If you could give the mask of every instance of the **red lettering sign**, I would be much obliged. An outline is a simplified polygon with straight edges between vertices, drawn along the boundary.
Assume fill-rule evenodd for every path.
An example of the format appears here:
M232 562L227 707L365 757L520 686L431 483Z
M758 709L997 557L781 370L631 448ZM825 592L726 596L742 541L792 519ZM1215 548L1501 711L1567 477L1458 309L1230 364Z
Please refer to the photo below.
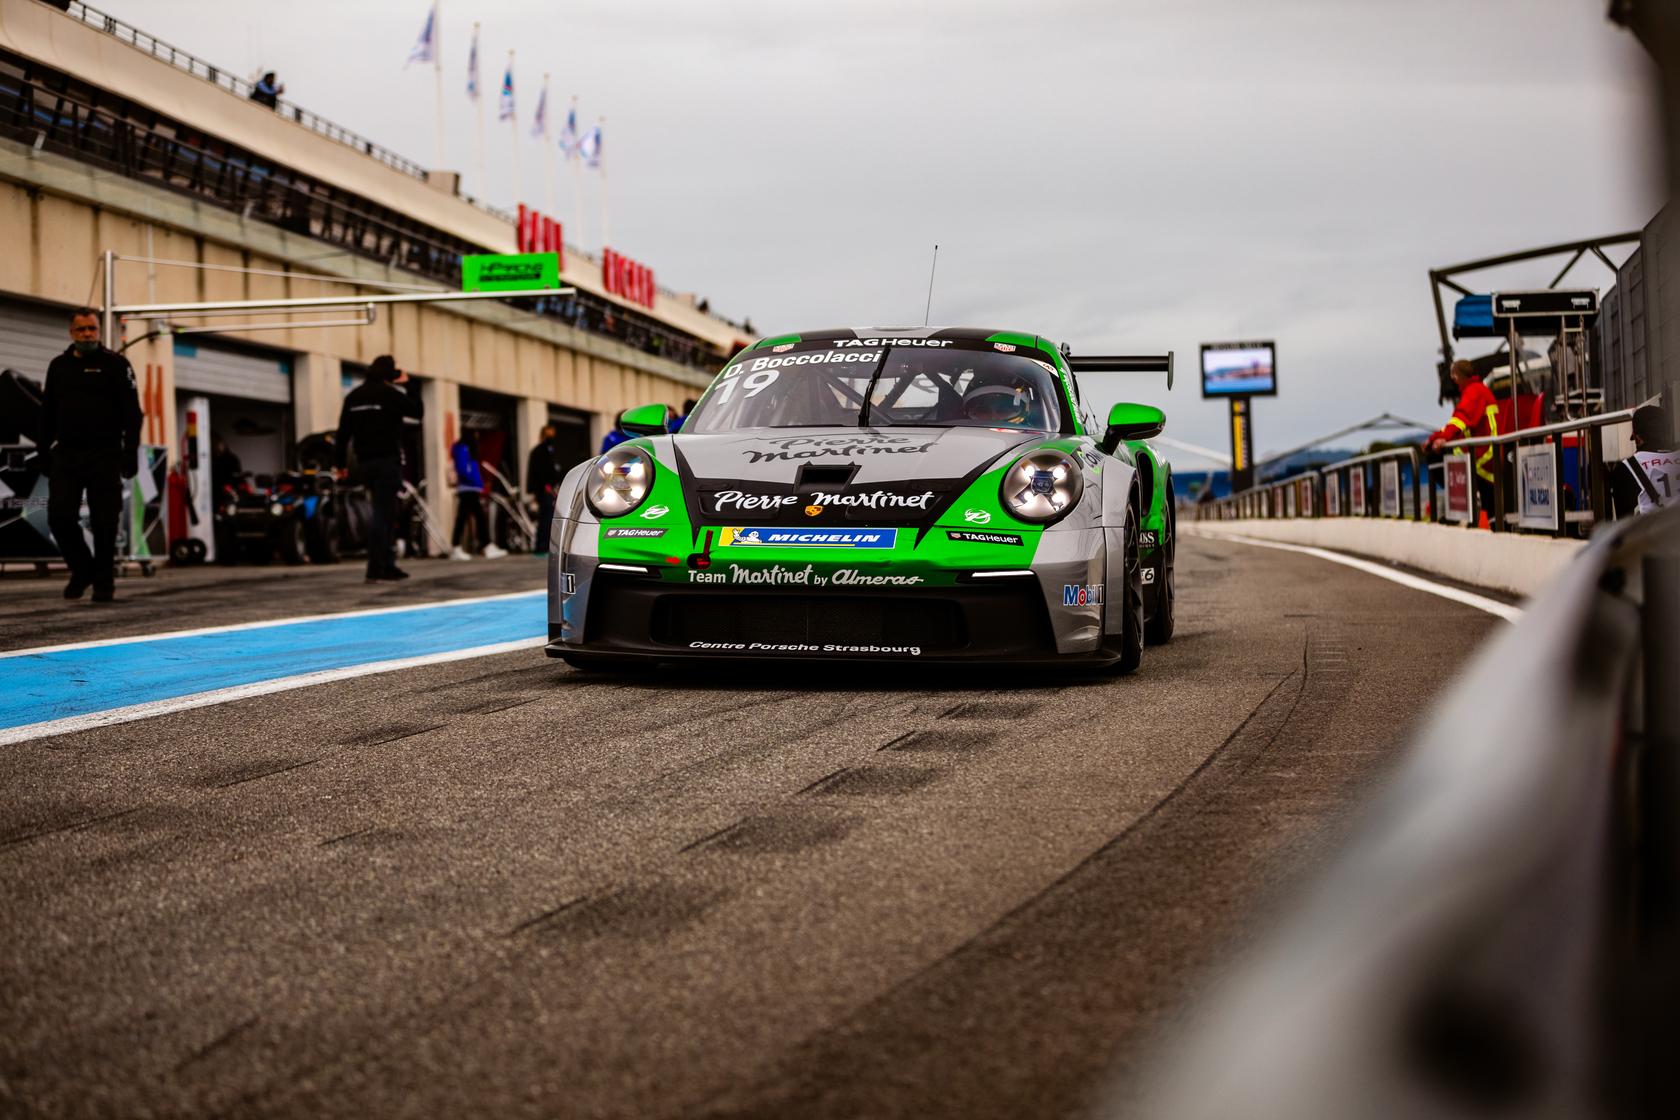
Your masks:
M651 309L655 304L657 289L652 269L610 249L604 249L602 259L602 282L607 292Z
M517 253L553 252L559 254L563 253L563 227L561 223L522 203L517 206L516 237ZM563 256L560 264L564 267Z

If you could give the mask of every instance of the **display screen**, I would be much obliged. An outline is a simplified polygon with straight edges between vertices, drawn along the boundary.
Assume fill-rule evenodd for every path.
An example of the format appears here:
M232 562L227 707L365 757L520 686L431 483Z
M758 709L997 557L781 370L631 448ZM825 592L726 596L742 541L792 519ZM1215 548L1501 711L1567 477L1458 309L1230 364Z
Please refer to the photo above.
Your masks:
M1239 343L1204 344L1201 349L1202 379L1203 397L1276 396L1275 344L1270 342L1245 342Z

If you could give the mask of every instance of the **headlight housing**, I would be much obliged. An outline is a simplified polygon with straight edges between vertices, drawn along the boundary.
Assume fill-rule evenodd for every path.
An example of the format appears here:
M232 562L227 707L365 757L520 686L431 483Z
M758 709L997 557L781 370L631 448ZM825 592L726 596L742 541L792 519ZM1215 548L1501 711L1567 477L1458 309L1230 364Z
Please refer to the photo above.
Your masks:
M654 460L646 451L627 445L619 445L600 456L591 467L584 481L586 499L592 511L602 519L623 516L639 506L651 490L655 474Z
M1045 524L1058 520L1077 505L1083 493L1083 473L1077 461L1066 453L1050 448L1041 448L1024 456L1005 472L1000 489L1001 502L1011 515L1023 521Z

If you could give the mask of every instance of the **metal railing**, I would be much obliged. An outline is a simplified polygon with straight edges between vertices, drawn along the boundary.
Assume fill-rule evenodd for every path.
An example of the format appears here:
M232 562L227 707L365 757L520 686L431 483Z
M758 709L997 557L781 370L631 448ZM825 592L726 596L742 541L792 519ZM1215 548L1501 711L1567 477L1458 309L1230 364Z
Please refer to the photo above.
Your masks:
M1201 1021L1162 1069L1146 1115L1177 1120L1297 1120L1302 1117L1672 1116L1675 1103L1668 1040L1680 1036L1680 817L1680 517L1680 510L1660 510L1599 533L1559 578L1461 672L1336 860L1244 969L1202 1000Z
M70 17L128 44L180 70L240 97L249 99L255 87L252 83L78 0L69 5L67 12ZM289 101L277 100L274 109L279 115L333 141L355 149L404 174L423 181L428 173L423 166L386 148L355 132Z
M1197 517L1203 520L1278 519L1339 517L1378 517L1420 519L1427 514L1419 448L1408 446L1370 453L1270 482L1199 507Z
M1574 494L1573 509L1560 504L1553 511L1553 524L1548 531L1560 536L1610 519L1609 464L1603 461L1603 428L1632 421L1633 408L1589 417L1573 419L1488 437L1476 437L1452 441L1442 446L1449 452L1464 451L1472 461L1467 507L1455 512L1442 506L1443 519L1476 520L1477 490L1492 494L1489 524L1496 531L1518 528L1541 528L1536 515L1523 508L1519 470L1520 453L1510 455L1506 450L1539 441L1551 448L1553 492L1559 498ZM1567 471L1562 454L1564 447L1555 437L1579 433L1574 452L1574 471ZM1478 448L1491 448L1494 452L1484 468L1493 478L1478 487Z
M1558 536L1584 536L1592 526L1612 519L1609 473L1613 464L1604 460L1604 428L1629 422L1634 410L1629 409L1519 430L1492 437L1469 438L1445 443L1444 451L1462 456L1466 480L1449 489L1446 460L1426 465L1421 447L1405 446L1357 456L1199 506L1198 519L1224 520L1314 517L1371 517L1410 520L1476 522L1484 509L1493 531L1532 531ZM1517 460L1531 458L1514 449L1543 445L1551 455L1532 487L1518 486ZM1492 448L1484 464L1476 450Z

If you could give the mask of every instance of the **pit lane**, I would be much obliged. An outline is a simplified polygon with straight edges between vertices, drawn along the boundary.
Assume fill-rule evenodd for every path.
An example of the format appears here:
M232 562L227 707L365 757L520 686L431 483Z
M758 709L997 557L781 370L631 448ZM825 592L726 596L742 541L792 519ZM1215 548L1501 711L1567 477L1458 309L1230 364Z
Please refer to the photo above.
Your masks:
M1324 854L1343 811L1383 769L1410 720L1496 620L1481 612L1309 557L1187 537L1180 545L1180 633L1132 678L737 667L710 674L588 678L530 651L355 678L0 749L0 1036L0 1099L27 1113L650 1115L1067 1115L1131 1070L1207 970L1254 931L1261 900ZM412 587L367 589L343 573L256 575L241 597L211 579L139 587L109 616L0 591L0 623L11 646L149 632L189 614L236 622L295 615L261 581L304 578L320 611L538 587L535 565L417 565Z

